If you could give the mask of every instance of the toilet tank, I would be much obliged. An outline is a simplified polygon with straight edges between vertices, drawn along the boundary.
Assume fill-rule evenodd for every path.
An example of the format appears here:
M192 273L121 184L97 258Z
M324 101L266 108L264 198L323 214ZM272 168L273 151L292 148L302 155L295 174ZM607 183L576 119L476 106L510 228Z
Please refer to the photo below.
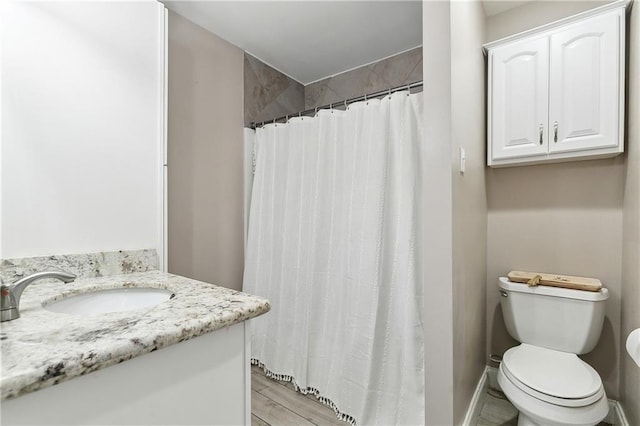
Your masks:
M520 342L575 354L582 354L590 352L598 342L601 332L605 314L605 303L609 296L607 288L603 288L597 292L584 291L546 286L538 286L530 287L526 284L510 282L507 277L499 277L499 288L502 311L506 327L511 336Z

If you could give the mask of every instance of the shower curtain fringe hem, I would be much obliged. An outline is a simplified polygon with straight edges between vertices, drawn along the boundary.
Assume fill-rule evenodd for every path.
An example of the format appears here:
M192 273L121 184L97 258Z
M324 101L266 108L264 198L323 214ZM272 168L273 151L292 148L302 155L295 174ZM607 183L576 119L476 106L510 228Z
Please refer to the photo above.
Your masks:
M267 377L280 381L286 381L291 383L296 391L302 394L306 395L310 394L315 396L321 403L331 408L339 420L344 421L353 426L357 426L356 419L346 413L342 413L332 401L328 398L321 396L318 389L311 387L304 388L298 385L294 377L289 375L277 374L266 368L265 364L255 358L251 358L251 364L257 366L263 370Z

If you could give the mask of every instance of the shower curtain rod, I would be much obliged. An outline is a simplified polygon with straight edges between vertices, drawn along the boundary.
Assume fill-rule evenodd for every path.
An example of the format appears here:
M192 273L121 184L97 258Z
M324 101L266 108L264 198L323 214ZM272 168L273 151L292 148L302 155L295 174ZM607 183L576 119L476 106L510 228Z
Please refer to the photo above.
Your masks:
M267 121L263 121L259 123L253 122L251 124L251 128L254 129L258 128L270 123L276 123L284 120L286 122L290 117L303 116L312 113L316 114L318 110L325 109L330 109L336 106L346 106L349 104L385 95L389 95L395 92L403 90L409 90L413 88L423 86L423 81L421 80L412 83L387 89L357 97L316 107L295 113L282 116Z

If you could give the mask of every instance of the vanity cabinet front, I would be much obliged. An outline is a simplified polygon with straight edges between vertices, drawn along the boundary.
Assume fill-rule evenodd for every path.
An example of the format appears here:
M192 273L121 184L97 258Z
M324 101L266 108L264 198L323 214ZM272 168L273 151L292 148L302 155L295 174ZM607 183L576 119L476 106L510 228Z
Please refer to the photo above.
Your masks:
M485 45L488 55L488 165L496 167L614 156L623 153L625 8L619 6L613 10L609 7L599 13L590 12L535 30Z

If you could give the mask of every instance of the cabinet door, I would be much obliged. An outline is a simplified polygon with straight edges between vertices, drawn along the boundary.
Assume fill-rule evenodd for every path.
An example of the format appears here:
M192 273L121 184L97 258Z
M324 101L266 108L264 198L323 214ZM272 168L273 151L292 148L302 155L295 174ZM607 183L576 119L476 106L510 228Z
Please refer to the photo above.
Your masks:
M490 98L490 126L489 133L491 141L490 164L495 160L527 156L543 155L547 154L548 92L548 37L542 37L537 39L520 41L494 49L490 53L490 73L491 77Z
M549 122L551 134L549 145L549 153L612 147L619 145L620 91L620 21L624 16L616 11L571 26L566 29L551 36L551 53Z

